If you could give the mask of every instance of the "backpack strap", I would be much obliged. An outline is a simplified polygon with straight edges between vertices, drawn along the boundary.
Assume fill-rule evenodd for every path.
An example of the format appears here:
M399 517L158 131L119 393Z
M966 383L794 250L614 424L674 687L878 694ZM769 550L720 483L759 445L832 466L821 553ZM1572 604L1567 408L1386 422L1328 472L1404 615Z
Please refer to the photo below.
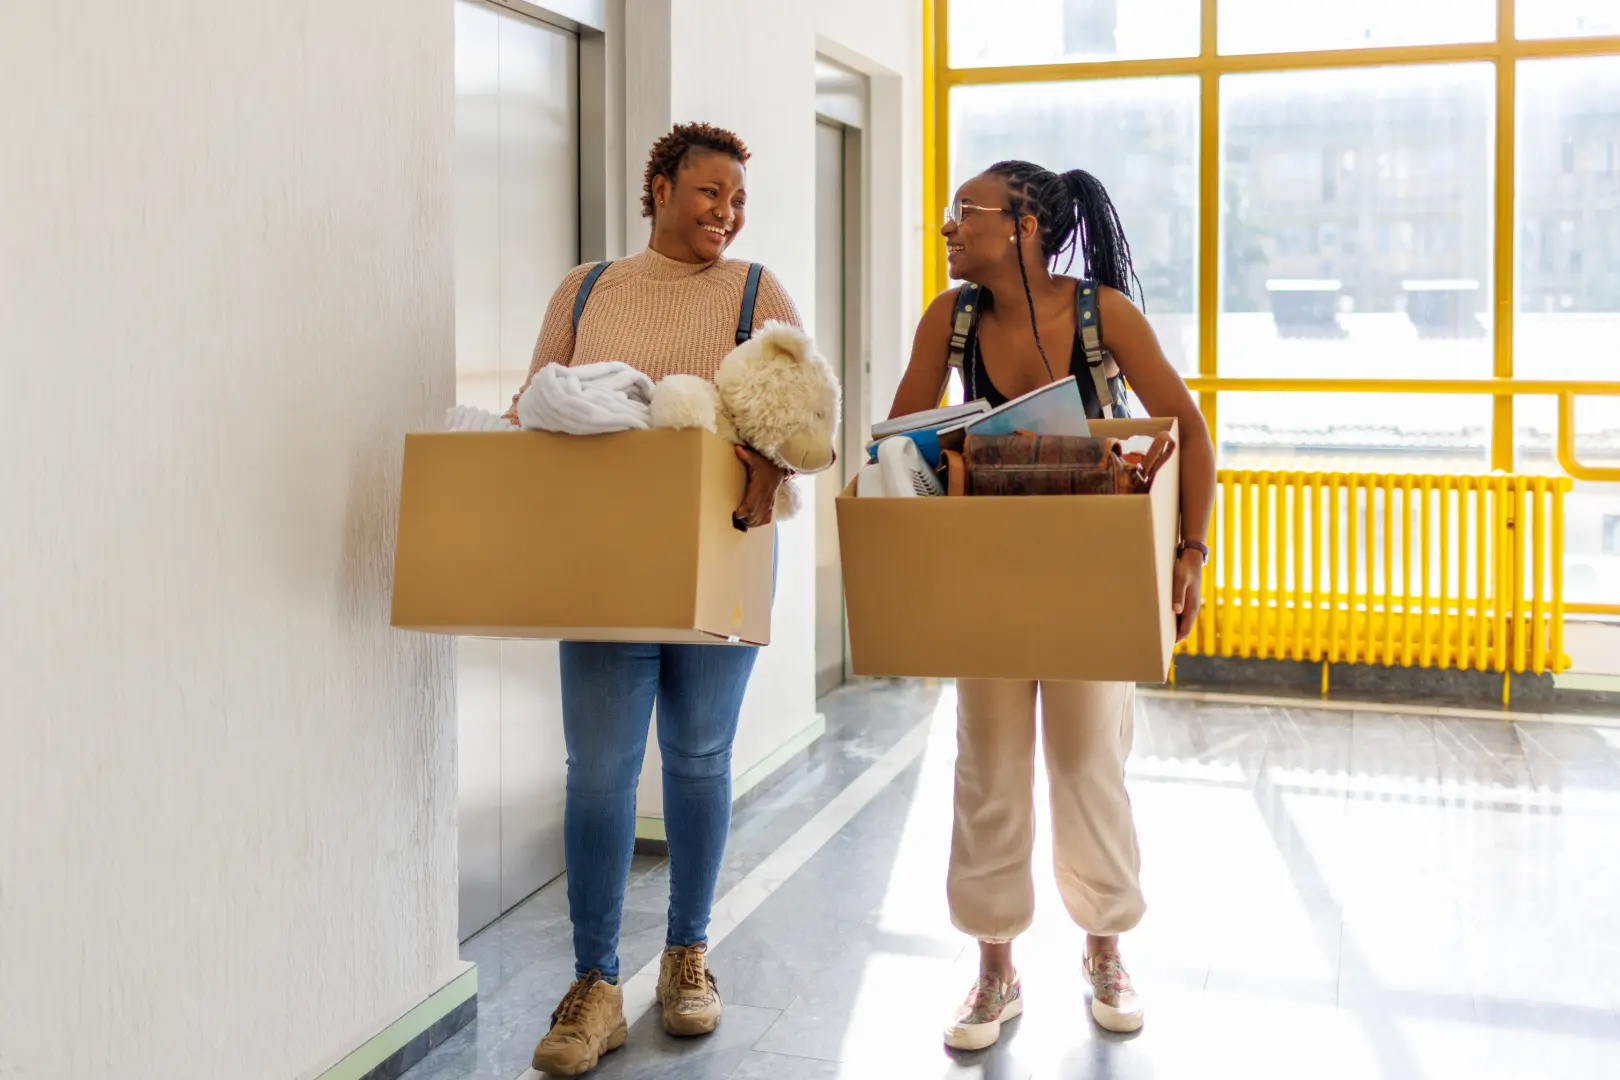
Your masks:
M966 351L979 314L981 287L974 284L964 284L958 292L953 313L948 351L948 365L961 375L964 369Z
M589 296L601 275L611 264L613 260L606 260L598 263L590 270L581 282L575 298L572 315L572 324L574 333L577 337L580 322Z
M751 338L753 333L754 314L760 282L764 269L763 264L751 263L748 271L736 334L736 344L740 346Z
M1082 280L1077 283L1075 295L1076 326L1082 349L1095 391L1102 418L1116 418L1119 412L1106 370L1106 353L1103 346L1100 310L1097 300L1098 287L1093 280Z

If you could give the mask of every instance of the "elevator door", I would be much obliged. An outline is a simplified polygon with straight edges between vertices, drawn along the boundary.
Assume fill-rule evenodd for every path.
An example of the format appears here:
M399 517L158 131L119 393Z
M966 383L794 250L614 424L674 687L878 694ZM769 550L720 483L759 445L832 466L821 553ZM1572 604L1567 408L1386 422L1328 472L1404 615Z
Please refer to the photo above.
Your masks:
M455 0L457 402L503 412L525 377L549 296L565 273L579 261L578 202L578 43L574 35L476 0ZM565 763L554 643L461 639L458 654L460 933L465 939L563 871L562 826Z
M816 126L816 196L815 209L816 305L814 330L817 347L832 366L841 383L848 386L845 358L847 334L846 286L846 134L843 126L819 120ZM846 462L842 457L833 468L815 477L816 523L816 659L818 696L829 692L845 682L845 622L835 500L844 483Z

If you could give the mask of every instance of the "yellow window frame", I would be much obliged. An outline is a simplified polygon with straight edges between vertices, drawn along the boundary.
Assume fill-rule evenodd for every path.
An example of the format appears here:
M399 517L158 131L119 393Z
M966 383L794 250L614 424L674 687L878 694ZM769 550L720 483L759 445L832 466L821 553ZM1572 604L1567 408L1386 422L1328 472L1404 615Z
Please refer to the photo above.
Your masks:
M1620 396L1620 382L1528 380L1514 378L1515 227L1515 78L1518 61L1581 56L1620 56L1620 36L1522 40L1516 37L1515 0L1497 0L1496 39L1490 42L1232 55L1218 52L1216 0L1201 0L1200 54L1194 57L964 68L949 66L949 0L922 0L923 30L924 237L923 262L924 303L948 286L942 245L930 225L949 201L950 93L955 86L1053 82L1164 76L1197 76L1200 81L1199 229L1198 271L1199 371L1188 380L1211 427L1215 431L1218 392L1269 392L1483 394L1492 397L1491 468L1513 471L1513 402L1517 396L1552 396L1558 399L1557 459L1565 474L1576 480L1620 483L1620 468L1582 465L1575 456L1575 401L1578 396ZM1219 372L1219 170L1220 78L1227 74L1334 69L1488 61L1496 68L1496 94L1492 378L1475 380L1400 380L1223 378ZM1620 616L1620 605L1565 604L1568 612Z

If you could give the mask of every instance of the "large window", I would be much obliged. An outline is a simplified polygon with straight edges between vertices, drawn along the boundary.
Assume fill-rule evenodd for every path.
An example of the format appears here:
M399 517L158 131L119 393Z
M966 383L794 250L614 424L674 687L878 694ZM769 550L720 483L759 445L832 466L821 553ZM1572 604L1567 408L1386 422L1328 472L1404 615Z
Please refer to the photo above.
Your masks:
M1620 56L1525 62L1518 69L1516 182L1517 194L1517 297L1515 373L1538 378L1604 379L1620 377Z
M1092 171L1115 197L1144 288L1144 307L1172 362L1190 379L1214 419L1221 464L1400 472L1479 472L1494 468L1561 474L1558 392L1580 389L1570 432L1577 461L1564 534L1566 596L1576 611L1620 615L1620 482L1620 425L1620 289L1620 0L1350 0L1332 5L1233 0L924 0L933 17L935 140L929 155L930 222L960 181L1003 157ZM932 291L947 285L938 237L931 232L924 255Z
M1218 22L1220 46L1224 53L1282 53L1306 50L1341 49L1488 41L1495 37L1496 9L1494 0L1353 0L1340 3L1280 3L1275 0L1222 0Z
M951 114L951 183L953 188L993 162L1014 158L1032 161L1058 172L1081 167L1097 176L1114 197L1142 285L1145 310L1168 355L1184 373L1197 372L1197 280L1198 80L1191 78L974 86L954 89Z
M1525 39L1620 35L1620 0L1519 0L1516 10L1518 37Z
M1523 378L1589 380L1620 379L1620 56L1526 61L1518 65L1516 183L1517 252L1514 373ZM1580 601L1620 605L1620 553L1605 546L1603 523L1620 513L1620 484L1577 482L1567 501L1564 553L1566 590ZM1577 402L1575 430L1576 456L1590 465L1620 465L1620 397L1590 397ZM1556 457L1557 420L1554 402L1545 398L1523 401L1515 413L1516 467L1521 471L1559 473ZM1612 17L1620 14L1620 4L1548 4L1549 13L1608 8Z
M1355 394L1223 392L1219 394L1218 453L1222 468L1279 468L1351 472L1480 473L1490 468L1491 407L1487 400L1462 397L1451 398L1422 394Z
M1199 25L1200 0L957 0L950 4L950 64L957 68L1063 62L1105 61L1197 56L1200 44Z
M1492 259L1493 72L1489 65L1472 64L1232 75L1222 79L1222 286L1221 309L1222 374L1252 376L1305 375L1320 377L1484 377L1492 371L1489 305ZM1317 408L1339 408L1327 398Z

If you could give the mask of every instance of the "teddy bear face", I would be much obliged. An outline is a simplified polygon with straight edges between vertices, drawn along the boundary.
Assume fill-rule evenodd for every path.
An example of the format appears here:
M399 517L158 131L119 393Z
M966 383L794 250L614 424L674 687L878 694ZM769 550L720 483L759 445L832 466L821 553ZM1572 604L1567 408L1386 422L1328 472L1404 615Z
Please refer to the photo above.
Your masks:
M839 383L826 361L815 352L808 337L797 328L773 323L727 356L716 373L715 383L723 410L728 413L741 441L783 466L798 472L812 473L824 470L835 462L840 409Z

